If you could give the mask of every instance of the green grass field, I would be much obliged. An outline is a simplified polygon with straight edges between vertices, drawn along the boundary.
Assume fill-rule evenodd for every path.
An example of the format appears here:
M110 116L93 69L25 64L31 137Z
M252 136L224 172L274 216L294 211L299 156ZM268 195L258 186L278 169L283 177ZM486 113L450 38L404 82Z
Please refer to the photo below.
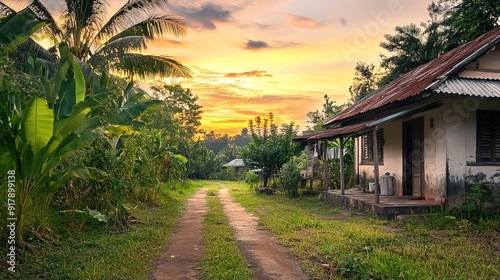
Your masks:
M6 272L3 266L0 272L0 279L140 279L149 279L154 271L157 259L166 246L170 235L175 229L186 200L199 186L195 184L188 184L173 190L165 188L159 196L157 206L128 204L132 209L132 215L138 222L128 232L112 234L101 226L84 227L83 231L73 230L71 225L74 221L60 217L61 223L57 229L59 233L59 242L55 245L36 242L32 243L39 248L40 252L36 252L28 250L19 250L20 259L15 274Z
M228 184L232 194L239 203L260 218L260 223L276 235L282 245L288 247L290 253L299 259L302 269L312 277L321 279L500 279L500 235L498 231L488 230L479 231L469 223L462 221L455 221L440 223L445 217L434 217L425 222L410 221L404 222L385 221L334 208L320 201L315 197L307 197L296 199L289 199L282 195L256 195L255 191L244 185L237 185ZM440 228L438 224L446 225Z
M205 242L204 255L200 264L201 274L204 279L252 279L248 265L239 251L235 237L216 195L218 188L226 187L239 203L259 218L262 225L273 233L290 254L298 260L302 270L312 278L321 279L500 279L500 233L494 230L481 228L466 221L449 220L436 213L424 222L413 221L399 222L381 220L330 206L314 197L289 199L283 194L270 195L256 194L254 190L242 183L214 181L199 181L186 187L165 191L160 196L157 206L147 205L131 205L134 218L139 221L127 232L114 234L96 225L83 227L83 231L75 230L69 219L62 219L58 228L59 240L58 244L33 243L40 251L18 250L20 258L15 274L7 273L5 261L1 263L0 279L150 279L154 271L157 259L167 244L169 237L174 231L186 200L200 186L208 186L207 195L209 210L205 218L203 231Z

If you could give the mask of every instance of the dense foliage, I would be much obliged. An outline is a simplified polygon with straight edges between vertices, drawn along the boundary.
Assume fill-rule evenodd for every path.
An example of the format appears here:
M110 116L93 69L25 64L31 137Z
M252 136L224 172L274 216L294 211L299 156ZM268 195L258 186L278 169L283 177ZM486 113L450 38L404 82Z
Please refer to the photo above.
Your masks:
M56 59L51 61L40 58L43 49L26 49L27 45L35 46L29 36L47 23L47 30L54 30L54 23L47 19L41 22L36 15L44 12L38 1L33 1L28 8L18 13L0 3L2 12L9 15L0 20L0 32L7 36L0 36L0 99L0 171L6 175L8 170L15 171L16 216L16 236L21 245L34 238L44 241L56 242L58 235L53 226L56 220L67 214L94 218L98 221L107 223L112 230L128 230L130 211L126 204L131 201L154 204L160 189L160 183L186 179L188 158L178 152L190 146L199 125L201 106L197 105L197 97L188 89L158 84L153 87L153 97L164 98L160 100L153 99L143 90L131 82L127 84L123 79L90 68L81 62L91 57L79 56L78 47L85 47L85 43L78 45L76 41L64 42L72 38L88 35L84 25L78 34L73 28L66 39L52 50ZM81 12L72 7L84 2L69 1L64 27L74 27L70 19ZM1 211L0 231L6 231L7 211ZM89 13L86 24L99 18L95 10L83 11ZM7 184L1 184L0 192L6 198ZM20 61L15 52L19 50L26 53ZM137 5L127 11L142 8L139 0ZM156 21L157 28L167 28ZM149 1L147 5L157 5ZM2 234L2 244L6 235ZM144 74L138 70L138 76Z
M249 125L252 138L253 141L249 143L243 153L243 157L245 164L251 168L257 168L262 170L263 186L266 187L270 177L295 155L300 152L300 146L290 141L295 137L297 132L293 122L289 124L283 124L280 128L274 123L273 114L269 113L269 119L263 119L257 116L254 121L250 120Z

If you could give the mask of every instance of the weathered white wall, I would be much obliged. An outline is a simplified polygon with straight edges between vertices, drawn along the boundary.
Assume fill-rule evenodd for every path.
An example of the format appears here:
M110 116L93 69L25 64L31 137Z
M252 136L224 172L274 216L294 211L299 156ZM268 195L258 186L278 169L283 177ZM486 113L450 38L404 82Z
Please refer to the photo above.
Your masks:
M476 158L476 110L500 110L500 100L480 99L475 97L455 96L444 99L441 107L398 120L392 121L379 125L379 129L384 129L384 155L383 164L380 164L379 171L381 177L385 172L389 172L396 178L395 195L402 195L402 177L403 173L402 152L402 130L403 122L420 117L424 118L424 196L426 200L434 200L439 201L443 195L451 199L451 203L458 203L465 193L465 183L464 179L468 172L476 173L483 172L489 177L500 172L500 166L494 166L474 165ZM357 173L361 177L360 185L368 190L368 181L374 182L374 165L361 165L360 138L356 138L356 145Z
M500 72L497 71L500 69L500 44L497 44L495 48L480 58L476 62L471 64L466 70L459 74L460 77L475 78L486 79L484 78L493 79L500 79Z
M383 161L384 162L379 164L379 175L383 176L386 172L390 172L395 178L395 195L402 195L402 158L401 154L402 150L402 126L400 121L392 121L379 125L379 129L384 129ZM366 177L370 182L374 182L374 166L371 164L367 165L359 164L359 173L361 177ZM361 186L368 190L368 182L361 180ZM357 156L358 162L361 162L361 154L360 152L356 154ZM358 138L357 147L359 150L360 146L360 138Z

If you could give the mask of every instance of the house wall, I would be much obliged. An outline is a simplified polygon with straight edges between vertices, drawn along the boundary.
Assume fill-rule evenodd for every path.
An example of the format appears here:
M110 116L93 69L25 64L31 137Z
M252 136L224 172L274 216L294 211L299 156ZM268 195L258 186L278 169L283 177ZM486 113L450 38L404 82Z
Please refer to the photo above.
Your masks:
M500 79L500 72L497 71L500 69L500 44L497 44L494 49L489 52L480 58L474 63L473 63L464 71L459 74L460 77L472 78L491 79Z
M403 195L402 181L403 177L402 134L403 122L416 118L423 117L424 127L424 140L423 144L424 156L424 192L423 196L427 200L441 200L441 195L446 195L446 135L445 124L439 121L438 117L441 113L441 109L438 108L404 118L388 122L379 125L379 129L384 129L384 144L383 148L384 152L383 164L379 166L380 177L389 171L395 179L395 188L394 195L399 196ZM361 186L368 190L368 182L374 182L374 169L373 165L358 165ZM358 137L356 148L359 150L361 144ZM361 158L360 153L356 153L358 163ZM430 119L433 119L432 129L430 126Z
M401 152L402 148L401 139L402 127L400 122L389 122L386 124L379 125L379 129L384 129L383 163L379 163L379 175L381 176L388 172L395 177L395 195L401 195L402 193L401 181L402 161ZM360 180L360 186L368 190L368 182L374 182L374 166L371 164L358 164ZM356 152L357 163L361 163L361 136L356 139Z
M383 163L379 167L380 177L389 171L395 178L395 195L402 196L402 178L403 172L402 149L402 132L403 122L416 118L423 117L424 127L424 140L423 144L424 154L424 199L440 201L442 196L446 196L450 206L454 206L463 201L465 193L465 177L470 171L473 175L481 171L489 178L500 171L500 165L494 166L475 165L476 159L476 110L500 110L500 100L480 99L475 97L457 96L444 99L441 107L400 119L381 124L378 129L384 129ZM374 166L360 164L361 160L361 140L360 136L356 140L356 167L360 186L368 190L368 182L374 182Z
M465 194L465 177L468 173L475 174L482 171L488 178L498 172L500 172L500 166L495 166L475 165L476 161L476 110L500 110L500 100L484 99L469 96L459 98L451 98L444 100L442 121L446 127L446 140L447 144L446 155L446 160L447 170L449 175L447 179L447 192L448 200L450 205L457 205L462 202Z

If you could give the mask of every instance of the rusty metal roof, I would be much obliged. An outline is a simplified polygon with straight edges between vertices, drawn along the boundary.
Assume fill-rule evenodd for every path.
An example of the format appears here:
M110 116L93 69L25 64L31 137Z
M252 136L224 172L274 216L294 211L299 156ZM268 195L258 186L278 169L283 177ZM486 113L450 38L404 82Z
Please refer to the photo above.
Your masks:
M500 80L470 79L472 78L455 78L447 80L437 88L433 90L433 92L440 93L454 94L474 96L483 97L500 97Z
M336 128L331 129L300 136L293 139L295 141L303 142L310 141L327 140L336 138L354 133L360 132L368 128L368 122L365 122L352 125Z
M491 30L491 31L480 36L475 39L452 50L429 62L418 67L411 71L401 75L382 88L357 102L324 123L326 125L358 115L381 107L390 103L404 100L422 93L439 85L452 75L461 70L471 62L487 52L496 44L500 41L500 25Z

